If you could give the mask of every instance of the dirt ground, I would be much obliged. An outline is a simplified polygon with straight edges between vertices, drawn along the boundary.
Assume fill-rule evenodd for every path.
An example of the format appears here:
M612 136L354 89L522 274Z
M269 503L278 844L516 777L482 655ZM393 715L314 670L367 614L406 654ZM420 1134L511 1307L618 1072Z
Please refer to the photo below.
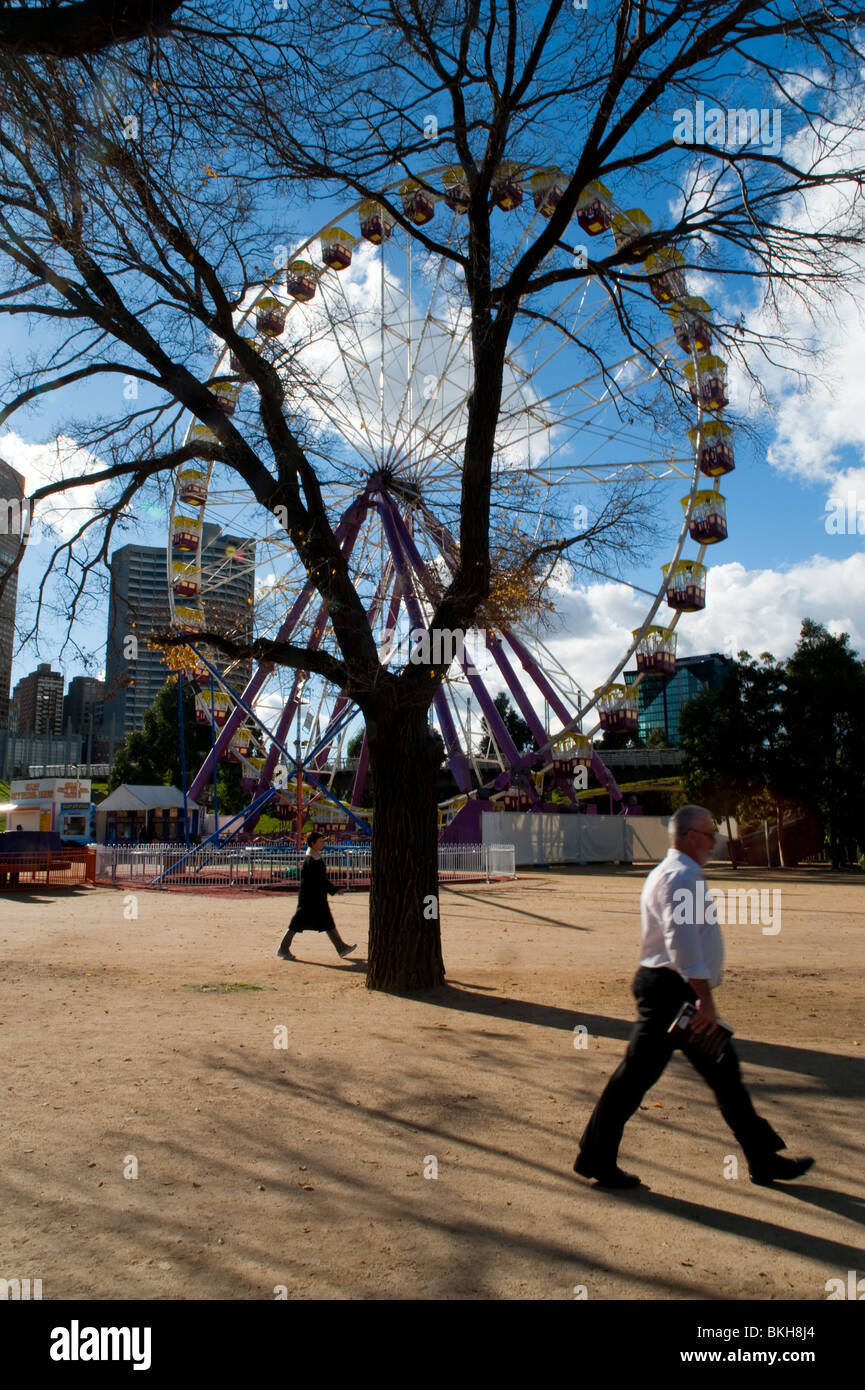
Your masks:
M826 1280L865 1270L861 1150L865 1038L862 995L865 882L817 871L745 875L709 868L712 886L781 888L781 931L766 935L759 924L726 926L727 968L718 1009L734 1027L746 1079L758 1108L787 1139L789 1152L816 1156L813 1173L788 1187L757 1188L705 1085L678 1055L626 1130L621 1162L649 1186L629 1194L604 1193L573 1176L577 1138L605 1080L618 1063L633 1015L630 981L637 961L639 894L645 867L525 873L514 883L443 888L441 899L448 986L421 997L385 996L364 989L363 963L339 963L325 937L307 933L296 941L297 964L274 957L290 904L284 897L216 898L139 893L136 907L117 890L86 888L0 896L0 1050L5 1098L0 1184L0 1277L41 1278L46 1299L303 1299L572 1299L580 1285L589 1299L826 1299ZM340 929L365 955L367 898L359 893L333 900ZM231 984L260 985L258 991L205 989Z

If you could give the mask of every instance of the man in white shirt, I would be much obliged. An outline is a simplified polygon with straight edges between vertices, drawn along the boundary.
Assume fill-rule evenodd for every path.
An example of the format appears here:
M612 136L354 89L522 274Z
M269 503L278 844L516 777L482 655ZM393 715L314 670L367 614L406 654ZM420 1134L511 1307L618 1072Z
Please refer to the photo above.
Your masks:
M668 824L672 849L647 877L641 897L642 935L640 965L632 985L640 1013L624 1059L608 1082L583 1133L574 1169L580 1176L596 1179L599 1186L614 1188L639 1187L641 1179L618 1168L617 1157L625 1125L661 1074L678 1046L712 1089L722 1113L745 1153L752 1181L760 1185L797 1178L812 1166L813 1158L786 1159L777 1152L787 1146L766 1121L757 1115L741 1079L738 1060L731 1043L726 1044L719 1060L712 1059L700 1046L699 1034L713 1032L718 1022L712 992L721 982L724 948L714 903L708 894L702 869L714 846L716 833L711 813L702 807L686 806L676 811ZM697 1012L683 1041L668 1031L684 1002L696 1002Z

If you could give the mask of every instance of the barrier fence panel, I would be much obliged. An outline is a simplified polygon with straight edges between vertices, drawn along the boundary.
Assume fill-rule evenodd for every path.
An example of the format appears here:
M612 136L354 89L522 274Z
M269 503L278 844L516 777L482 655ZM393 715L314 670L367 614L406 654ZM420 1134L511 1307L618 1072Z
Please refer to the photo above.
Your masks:
M86 867L86 854L84 849L69 848L59 851L28 851L0 855L0 891L38 887L62 887L85 883Z
M178 844L155 845L117 845L96 847L95 881L167 888L224 887L233 889L288 888L298 886L305 852L291 846L270 845L212 846L190 851ZM448 844L438 846L439 881L516 877L514 845L470 845ZM337 887L347 890L369 888L372 850L368 844L327 847L323 855L329 877Z
M488 877L512 879L516 876L515 863L515 844L491 844L483 847L487 855L487 867Z

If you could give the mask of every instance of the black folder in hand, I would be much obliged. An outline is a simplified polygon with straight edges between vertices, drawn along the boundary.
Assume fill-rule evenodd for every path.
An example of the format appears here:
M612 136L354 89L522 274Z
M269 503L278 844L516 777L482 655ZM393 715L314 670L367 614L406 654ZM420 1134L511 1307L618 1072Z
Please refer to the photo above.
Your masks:
M686 1002L681 1008L667 1031L674 1035L677 1046L687 1041L690 1046L698 1050L711 1060L720 1061L728 1043L734 1034L734 1030L719 1019L711 1032L700 1031L694 1032L691 1027L692 1021L698 1011L694 1003Z

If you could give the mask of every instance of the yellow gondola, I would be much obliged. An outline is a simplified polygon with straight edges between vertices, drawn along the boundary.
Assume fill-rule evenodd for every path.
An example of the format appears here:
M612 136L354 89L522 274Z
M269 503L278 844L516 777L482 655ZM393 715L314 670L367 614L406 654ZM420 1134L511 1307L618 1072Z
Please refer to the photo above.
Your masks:
M316 292L317 280L314 267L306 261L299 260L291 263L287 269L286 289L288 294L294 299L304 303L311 301Z
M651 219L640 209L631 209L613 216L611 224L616 248L621 251L652 231ZM648 250L640 250L625 258L623 264L634 264L642 262L649 253Z
M701 611L705 606L706 570L704 566L694 561L680 561L673 565L669 564L662 567L666 583L666 602L673 610L686 612Z
M497 168L492 179L491 195L493 204L501 210L508 212L514 210L521 205L523 198L520 169L518 164L508 161L504 161Z
M700 544L714 544L727 539L726 499L718 492L712 489L707 489L696 492L694 509L688 524L690 537ZM681 499L682 508L687 512L690 498L686 497Z
M366 200L360 205L359 212L360 227L362 237L374 245L378 245L391 236L394 223L392 216L377 202L373 200Z
M720 477L734 470L735 465L731 427L721 420L709 420L703 424L699 456L699 469L707 477ZM696 450L701 431L695 427L688 431L688 437Z
M713 340L711 321L712 310L704 299L694 296L685 296L667 311L673 325L676 341L680 349L688 355L693 350L700 354L707 352Z
M267 338L280 336L284 330L287 313L287 307L273 296L263 296L256 305L256 329L258 333Z
M635 653L638 672L669 675L675 672L677 638L676 633L658 625L649 626L638 642ZM639 628L633 631L634 638L638 636Z
M561 169L556 166L552 166L536 171L529 179L535 210L546 218L551 218L562 197L567 181L566 177Z
M355 240L351 233L340 227L333 227L323 232L321 238L321 253L323 263L329 268L336 271L340 271L348 267L351 263Z
M686 363L684 369L693 402L714 411L724 408L728 403L727 388L727 364L719 356L708 354L698 359L696 366L693 362Z
M596 689L598 716L602 730L612 732L635 732L638 727L638 697L636 688L618 684L612 684L604 692L599 694L600 688Z
M681 299L686 294L686 285L684 273L684 256L676 248L662 247L656 253L646 257L645 262L649 290L658 303L665 305L673 303Z
M443 194L446 205L453 211L460 214L466 213L470 203L470 190L466 174L461 165L448 166L443 175Z
M183 468L179 474L179 497L181 502L199 506L203 506L207 499L207 473L194 468Z
M612 220L611 197L609 189L599 181L592 181L580 193L577 203L577 222L588 235L595 236L609 229Z
M400 192L404 213L408 220L419 226L425 225L433 219L435 211L435 201L433 195L414 180L409 180L401 186Z

